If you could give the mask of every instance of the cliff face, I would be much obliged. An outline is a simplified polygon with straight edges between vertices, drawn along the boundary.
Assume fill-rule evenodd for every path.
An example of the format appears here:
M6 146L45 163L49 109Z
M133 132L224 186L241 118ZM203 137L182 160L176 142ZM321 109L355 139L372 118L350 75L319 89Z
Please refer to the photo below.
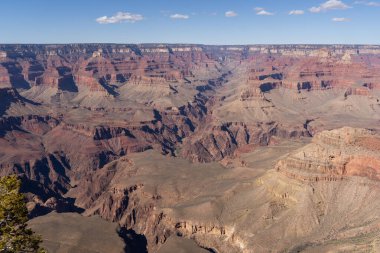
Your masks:
M374 180L379 180L380 167L379 146L380 141L379 137L369 130L346 128L319 133L313 138L313 142L298 152L291 155L279 162L276 167L278 171L290 177L306 181L313 181L326 180L331 181L342 180L346 177L353 176L365 177Z
M81 86L87 87L92 91L98 91L111 94L113 89L112 85L116 83L124 83L130 81L140 83L143 79L147 84L160 80L165 84L169 82L183 82L186 77L192 76L192 69L196 69L198 64L209 64L212 69L216 63L214 59L210 59L203 49L193 46L172 48L165 46L106 45L70 45L66 46L54 45L15 45L13 46L0 46L7 53L7 57L1 57L1 80L18 88L26 88L41 85L51 86L63 91L76 92Z
M236 232L232 221L221 217L220 205L233 209L237 219L247 211L236 198L237 211L226 202L245 177L229 175L225 170L238 168L255 178L243 157L290 140L295 142L314 136L314 141L300 153L292 153L276 165L275 175L282 180L292 179L299 183L340 182L357 176L374 182L379 179L377 151L378 140L371 131L347 129L320 134L323 130L340 128L345 126L380 129L380 66L378 46L249 45L245 46L80 44L76 45L0 45L0 175L16 173L22 177L31 215L39 215L54 210L62 211L83 209L87 215L98 214L145 235L153 253L174 232L193 238L206 248L231 248L231 252L249 249L250 245L244 224L240 224L243 230ZM267 217L256 228L264 228L263 224L287 211L294 203L288 200L288 192L275 193L276 198L269 197L276 189L268 190L265 182L275 183L265 176L260 186L266 202L261 202L258 192L252 193L259 204L248 208L258 210L258 216L248 216L255 220ZM205 185L214 185L213 202L202 191L188 192L176 180L191 188L205 189ZM183 214L194 212L202 216L203 209L212 215L201 220ZM178 209L174 207L171 197L184 205ZM255 243L269 245L260 235ZM147 180L158 167L157 178ZM205 181L205 177L220 178L215 182ZM189 170L197 171L197 175L185 176ZM178 162L176 169L169 164ZM259 165L268 161L263 157ZM287 246L279 243L278 249ZM198 184L190 177L196 176ZM271 162L278 158L270 156Z
M191 45L128 45L80 44L78 45L0 45L0 50L4 53L0 59L0 79L4 85L10 85L17 88L27 88L39 85L49 85L62 90L75 92L78 87L87 86L93 91L106 91L112 95L113 84L126 82L130 81L134 83L169 82L183 82L205 69L209 72L218 65L218 61L249 61L272 56L266 60L268 64L279 56L282 66L277 66L273 74L267 73L265 65L260 66L262 71L258 76L254 75L250 76L249 80L263 80L269 78L280 80L284 77L291 79L297 78L306 79L289 86L303 85L308 88L306 82L314 83L319 79L314 88L327 88L330 77L335 79L344 75L355 75L362 74L367 78L371 78L363 68L363 64L373 63L380 51L377 46L294 46L290 45L276 46L246 46L234 47ZM359 71L354 72L348 71L350 65ZM286 68L289 62L293 64L290 72Z

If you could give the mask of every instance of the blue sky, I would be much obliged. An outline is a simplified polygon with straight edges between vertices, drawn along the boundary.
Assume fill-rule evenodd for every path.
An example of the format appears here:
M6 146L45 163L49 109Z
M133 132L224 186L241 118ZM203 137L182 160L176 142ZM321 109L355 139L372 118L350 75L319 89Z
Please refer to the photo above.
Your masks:
M59 0L0 0L0 43L85 43L89 42L130 43L189 43L212 44L254 44L321 43L380 44L380 0L359 1L355 0Z

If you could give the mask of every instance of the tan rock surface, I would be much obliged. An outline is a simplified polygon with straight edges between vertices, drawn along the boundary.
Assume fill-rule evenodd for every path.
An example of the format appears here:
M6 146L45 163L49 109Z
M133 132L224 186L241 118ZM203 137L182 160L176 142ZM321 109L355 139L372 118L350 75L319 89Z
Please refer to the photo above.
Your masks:
M118 234L118 225L103 220L98 217L84 217L79 214L71 213L65 213L61 214L57 213L50 213L50 214L30 220L29 225L33 230L44 238L43 247L50 253L76 253L81 252L86 253L109 252L122 253L126 246L122 238Z

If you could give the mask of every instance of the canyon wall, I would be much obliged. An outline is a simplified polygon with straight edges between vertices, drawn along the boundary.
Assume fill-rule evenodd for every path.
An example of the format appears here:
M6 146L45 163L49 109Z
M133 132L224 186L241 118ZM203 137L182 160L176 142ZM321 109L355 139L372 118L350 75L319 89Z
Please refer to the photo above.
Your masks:
M378 138L375 131L380 131L380 47L364 45L265 45L223 46L168 44L71 44L67 45L0 45L0 175L17 174L22 178L31 216L38 216L54 210L83 212L87 215L97 214L146 236L149 250L155 253L168 237L177 234L193 239L202 247L222 251L227 247L233 252L248 252L259 245L264 245L264 253L273 242L264 238L271 230L265 230L266 225L277 226L271 222L287 212L293 220L295 212L301 212L306 217L299 230L307 233L318 227L319 216L305 214L294 200L299 198L316 200L305 185L320 184L320 194L343 193L346 181L356 189L357 179L375 182L379 181ZM308 140L314 136L312 144L283 158L276 165L264 167L271 172L258 179L255 173L263 170L244 161L243 156L290 141ZM266 231L259 236L251 235L243 220L239 224L242 230L236 232L233 223L246 215L260 223L250 224L256 229ZM256 205L245 207L235 195L235 187L258 201ZM299 236L285 231L279 231L290 236L289 242L280 242L273 247L279 250L294 245L293 239ZM296 197L285 190L275 188L276 183L293 187ZM199 209L212 216L200 220L187 213L203 214ZM245 191L250 186L258 187L260 192ZM318 237L310 238L313 245L318 245ZM325 132L344 127L367 128L367 130L347 128ZM213 191L213 197L203 195L208 191ZM250 209L258 210L257 214L250 213ZM175 207L175 203L182 203L181 208ZM343 184L336 189L334 183ZM271 157L276 162L280 157Z

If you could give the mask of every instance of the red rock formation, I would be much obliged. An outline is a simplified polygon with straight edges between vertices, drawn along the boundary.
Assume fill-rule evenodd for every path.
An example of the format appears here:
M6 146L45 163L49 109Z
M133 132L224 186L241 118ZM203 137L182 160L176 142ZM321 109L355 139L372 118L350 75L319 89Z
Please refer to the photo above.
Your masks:
M300 179L306 181L315 181L326 180L330 181L341 180L348 176L355 176L366 177L372 180L380 180L380 157L378 151L380 146L376 145L380 143L380 137L372 132L364 129L343 128L341 129L322 132L316 135L313 140L313 143L305 147L284 159L279 162L276 166L277 170L285 174L290 177Z
M193 162L205 163L219 161L228 167L235 166L235 158L258 147L279 143L284 139L316 136L313 144L279 162L277 168L283 175L311 183L323 181L341 181L347 178L359 177L374 181L379 179L378 138L366 131L350 130L318 134L321 130L337 128L344 125L379 128L379 63L376 47L358 46L271 46L136 45L94 45L0 45L0 50L6 52L7 57L0 57L0 87L8 87L0 90L0 161L1 175L16 173L23 177L28 199L35 202L34 211L37 216L39 210L74 210L72 197L86 210L86 214L97 214L145 234L153 251L172 234L178 232L188 237L196 237L199 244L210 246L216 241L236 251L249 248L246 241L231 228L221 224L175 218L165 211L155 209L163 197L154 190L160 186L138 182L113 184L116 173L129 173L124 179L134 178L136 172L131 161L127 159L124 164L128 169L117 167L122 157L154 148L166 156L181 156ZM264 222L274 220L288 208L289 193L280 193L281 201L272 200L257 209L262 216L253 218ZM239 161L239 167L249 169L249 162ZM243 178L239 183L251 186L251 182Z

